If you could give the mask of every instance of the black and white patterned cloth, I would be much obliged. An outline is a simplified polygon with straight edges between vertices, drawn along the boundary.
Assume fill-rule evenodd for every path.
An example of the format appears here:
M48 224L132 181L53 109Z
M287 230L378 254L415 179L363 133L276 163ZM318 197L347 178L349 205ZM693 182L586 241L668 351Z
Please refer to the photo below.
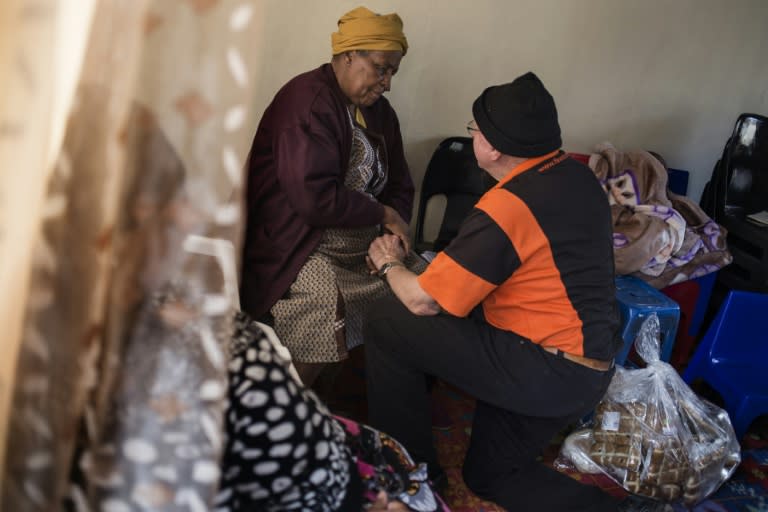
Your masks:
M244 313L238 313L235 320L235 333L232 337L228 410L225 415L226 440L220 493L216 499L217 512L285 511L289 510L359 512L375 499L380 490L386 491L390 499L400 501L415 512L448 512L446 505L433 491L427 479L427 466L413 461L402 445L382 432L349 419L331 415L313 392L304 388L290 365L287 350L268 326L251 321Z
M356 472L353 457L345 442L345 432L311 390L305 389L288 371L289 361L282 356L264 331L243 313L236 316L230 367L229 405L225 418L226 441L221 488L216 503L217 511L252 511L305 510L309 511L362 510L361 492L350 493Z

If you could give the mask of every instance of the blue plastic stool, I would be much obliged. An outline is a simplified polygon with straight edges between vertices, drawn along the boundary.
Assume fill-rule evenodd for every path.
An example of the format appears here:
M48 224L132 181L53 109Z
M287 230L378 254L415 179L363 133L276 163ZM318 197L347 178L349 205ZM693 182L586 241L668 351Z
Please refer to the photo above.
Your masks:
M624 342L622 349L615 359L616 364L625 366L629 363L634 366L627 358L631 351L635 338L639 331L642 324L652 313L656 313L659 320L661 348L660 359L669 363L674 344L680 316L680 309L677 303L659 291L638 278L630 276L617 276L615 281L616 285L616 297L621 315L621 336Z
M702 378L721 394L738 439L742 438L755 418L768 412L768 378L765 373L768 362L768 294L762 294L733 290L729 293L700 343L683 375L684 381L690 384L698 378Z

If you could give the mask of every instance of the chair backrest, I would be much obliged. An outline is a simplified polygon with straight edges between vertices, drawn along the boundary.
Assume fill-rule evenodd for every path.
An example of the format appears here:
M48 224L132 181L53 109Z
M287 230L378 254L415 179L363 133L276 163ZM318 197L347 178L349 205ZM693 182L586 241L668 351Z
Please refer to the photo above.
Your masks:
M700 349L709 351L709 359L713 362L724 362L737 365L765 367L768 362L768 294L731 290L725 299L701 343Z
M461 223L480 197L496 183L485 171L478 167L472 145L472 139L468 137L451 137L443 140L434 151L426 170L422 184L415 228L415 246L418 251L431 250L436 252L442 250L456 235ZM424 239L424 229L428 203L431 197L442 195L446 198L445 213L440 224L438 236L433 242Z
M768 118L755 114L744 113L740 115L736 122L733 133L726 144L721 160L713 175L715 202L715 220L721 221L723 214L741 216L768 209Z

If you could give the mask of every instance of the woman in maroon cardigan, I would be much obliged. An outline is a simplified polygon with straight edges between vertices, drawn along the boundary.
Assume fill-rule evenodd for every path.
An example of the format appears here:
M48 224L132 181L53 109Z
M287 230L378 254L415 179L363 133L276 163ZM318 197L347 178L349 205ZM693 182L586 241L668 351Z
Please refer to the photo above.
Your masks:
M399 236L405 247L409 247L408 231L414 188L404 156L398 118L383 93L388 91L408 46L398 14L378 15L361 7L343 15L332 38L333 57L330 63L291 79L277 94L263 115L251 148L248 165L247 216L241 286L242 308L255 318L268 319L291 353L303 382L309 387L325 364L346 358L348 349L361 344L362 312L368 303L388 292L382 282L370 275L365 259L368 246L383 228ZM418 267L418 258L412 257L411 266Z

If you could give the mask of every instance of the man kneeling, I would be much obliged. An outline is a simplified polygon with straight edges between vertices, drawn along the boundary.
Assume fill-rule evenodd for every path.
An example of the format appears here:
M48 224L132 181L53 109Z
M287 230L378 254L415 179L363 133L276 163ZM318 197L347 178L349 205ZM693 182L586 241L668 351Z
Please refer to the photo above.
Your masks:
M487 88L473 104L474 119L469 126L478 165L499 182L479 200L448 247L418 277L402 264L405 255L397 237L388 234L375 239L369 249L370 264L384 277L398 298L379 301L369 311L365 335L370 424L400 439L416 460L427 461L433 479L443 479L432 442L426 375L438 377L477 398L470 445L463 467L464 482L478 495L515 511L617 510L617 500L595 487L585 486L535 460L556 433L591 410L602 397L613 375L613 359L621 345L615 306L611 216L605 192L589 168L561 152L560 128L553 98L535 74L529 72L510 83Z

